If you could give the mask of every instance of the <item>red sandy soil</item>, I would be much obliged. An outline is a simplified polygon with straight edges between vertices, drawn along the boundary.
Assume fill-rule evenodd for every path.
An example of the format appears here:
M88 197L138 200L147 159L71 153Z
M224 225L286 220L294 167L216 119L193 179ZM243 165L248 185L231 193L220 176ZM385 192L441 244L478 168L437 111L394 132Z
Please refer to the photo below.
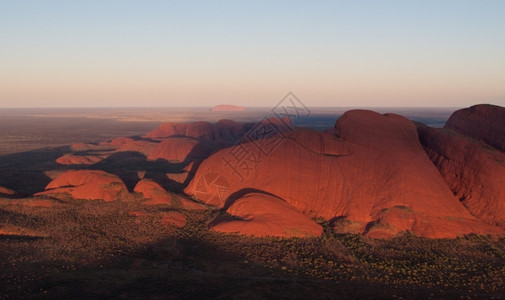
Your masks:
M26 228L15 226L11 226L11 225L6 227L0 228L0 235L13 236L35 237L41 237L42 235L33 230Z
M40 199L35 198L31 199L20 199L10 200L9 203L13 205L19 205L27 207L43 207L48 208L53 206L57 203L55 200L47 199Z
M137 217L146 217L148 214L144 211L138 210L134 210L136 211L131 211L127 214L130 216Z

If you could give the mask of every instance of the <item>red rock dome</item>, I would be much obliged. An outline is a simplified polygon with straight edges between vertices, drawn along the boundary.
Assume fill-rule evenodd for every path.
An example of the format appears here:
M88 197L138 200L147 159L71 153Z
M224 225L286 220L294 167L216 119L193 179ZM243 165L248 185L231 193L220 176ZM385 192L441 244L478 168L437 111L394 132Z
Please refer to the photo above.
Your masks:
M459 110L453 113L446 123L445 128L453 130L475 139L486 143L501 151L505 151L505 108L498 106L486 104L482 104Z
M421 236L433 237L444 236L456 236L467 233L486 230L492 233L502 233L500 229L490 225L480 223L465 208L453 194L436 168L430 160L420 144L414 124L406 118L393 114L382 115L371 111L356 110L345 113L335 124L335 135L307 129L295 129L265 140L253 141L218 151L203 162L185 191L206 203L223 207L231 195L246 190L262 191L282 199L300 212L310 217L322 217L328 220L346 220L353 224L352 228L343 228L344 231L373 232L377 235L386 222L393 222L387 230L387 234L395 234L404 230L409 230ZM427 222L437 224L432 232L413 225L409 227L403 224L394 224L396 218L384 218L384 209L391 209L395 207L405 207ZM204 190L213 187L208 181L209 174L216 174L228 184L227 198ZM265 154L260 148L274 145L273 150ZM479 229L473 229L475 224L481 224ZM462 226L452 226L455 221Z
M121 179L115 175L98 170L72 170L64 173L49 183L46 188L46 191L36 194L37 195L51 195L56 197L60 194L67 194L75 199L96 200L100 199L106 201L113 201L123 197L129 196L127 188Z
M157 183L152 180L148 179L141 179L134 188L134 192L142 194L145 199L150 199L144 204L153 205L161 204L172 205L172 199L170 194Z
M420 138L429 156L440 172L445 181L457 197L473 215L489 224L495 224L505 229L505 154L483 143L448 129L438 129L422 126L418 128Z
M323 230L321 226L311 219L281 199L269 195L256 193L252 193L244 196L233 202L227 210L235 219L222 220L215 222L210 228L215 231L248 235L252 235L260 237L265 236L290 237L303 237L320 236Z

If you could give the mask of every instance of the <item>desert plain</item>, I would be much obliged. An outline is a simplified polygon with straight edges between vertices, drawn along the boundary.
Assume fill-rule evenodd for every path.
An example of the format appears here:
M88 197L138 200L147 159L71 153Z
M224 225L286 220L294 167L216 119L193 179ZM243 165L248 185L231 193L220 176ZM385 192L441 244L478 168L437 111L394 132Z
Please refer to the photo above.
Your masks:
M505 109L499 106L479 105L468 108L312 108L303 115L275 112L270 107L228 111L197 108L0 109L0 298L48 298L279 299L476 298L503 298L505 294Z

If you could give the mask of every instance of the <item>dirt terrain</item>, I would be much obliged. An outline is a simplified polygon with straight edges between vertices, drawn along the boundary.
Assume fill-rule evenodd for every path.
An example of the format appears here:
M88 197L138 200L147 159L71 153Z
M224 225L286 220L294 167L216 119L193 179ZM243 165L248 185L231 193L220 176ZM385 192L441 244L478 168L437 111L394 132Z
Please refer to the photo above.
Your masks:
M129 110L69 110L0 111L0 221L0 298L110 298L187 299L392 299L464 299L505 299L505 238L494 233L501 230L486 218L478 220L457 202L441 208L457 214L444 218L433 213L428 206L416 206L419 201L391 203L379 199L368 208L377 212L366 219L359 219L358 208L347 209L361 224L331 215L318 204L307 211L303 175L312 180L317 173L301 166L300 174L288 170L283 153L267 156L280 165L269 171L270 162L261 166L266 174L285 173L270 187L266 181L222 181L205 170L215 164L215 169L224 166L215 162L247 133L251 125L269 115L269 110L239 111L235 118L228 111L212 115L207 108L194 111L194 120L210 121L185 124L192 112L187 110L141 110L136 114ZM304 153L315 161L324 155L329 160L352 151L360 162L350 161L346 174L354 172L352 168L373 155L386 165L394 165L394 156L404 159L390 170L382 167L366 171L373 177L404 174L393 182L409 181L397 196L386 189L388 182L372 187L373 191L402 199L416 183L428 181L432 197L447 193L452 197L450 180L445 187L437 187L448 179L437 173L436 155L424 155L414 124L402 117L361 112L348 114L334 129L335 120L344 112L335 109L326 113L315 110L309 119L302 120L302 125L326 131L303 128L284 135L294 146L280 145L278 151ZM473 223L494 234L453 234L450 239L432 239L416 236L424 234L406 221L414 216L419 225ZM200 189L194 196L185 188L209 182L227 189L244 184L251 186L231 195L221 203L222 190L208 189L204 198ZM432 113L415 111L410 117L440 128L450 115L449 110ZM349 196L356 192L355 201L366 201L360 181L348 185ZM431 133L418 126L426 152L439 150L429 141ZM413 161L431 174L429 179L412 177L417 171L406 168ZM279 192L291 177L301 177L299 183ZM327 164L318 167L319 172L330 165L344 170L346 163ZM163 155L151 155L159 145L163 147ZM216 122L224 117L242 122ZM448 230L436 228L425 235ZM377 125L368 126L371 119L377 119ZM346 127L344 122L359 122ZM391 207L377 210L379 205Z

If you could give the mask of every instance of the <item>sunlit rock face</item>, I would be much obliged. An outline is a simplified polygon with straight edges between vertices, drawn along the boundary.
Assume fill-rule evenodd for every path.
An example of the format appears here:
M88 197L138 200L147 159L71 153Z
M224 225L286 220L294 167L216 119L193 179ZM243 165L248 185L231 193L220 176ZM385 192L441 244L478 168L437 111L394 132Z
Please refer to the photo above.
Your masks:
M138 182L134 188L134 192L142 194L143 197L148 200L148 201L143 204L154 205L163 204L168 205L172 205L172 198L170 194L157 183L155 181L148 179L143 179Z
M448 120L444 128L451 129L464 135L485 143L501 151L505 151L505 108L498 106L486 104L480 104L454 112Z
M164 159L164 160L177 163L184 162L189 160L198 159L202 159L206 157L212 150L207 146L192 138L183 137L181 138L166 138L154 148L147 158L150 160Z
M265 193L277 197L308 217L320 217L334 222L339 231L363 233L378 237L392 236L402 231L409 230L420 236L433 237L452 237L468 233L502 233L499 228L481 222L471 215L454 195L420 144L416 128L412 122L401 116L393 114L379 114L371 111L355 110L344 114L336 123L333 132L320 132L308 129L292 129L264 139L260 138L218 151L203 162L185 192L207 204L231 208L230 203L251 192Z
M247 235L261 236L294 237L307 237L320 236L323 230L321 226L307 216L303 214L283 200L270 195L258 193L252 193L243 196L235 201L228 207L227 212L234 218L222 218L217 220L211 225L211 229L219 232L236 233Z
M121 198L126 200L129 196L127 188L120 178L113 174L98 170L71 170L64 173L49 183L46 187L45 191L35 195L49 195L57 198L66 195L76 199L113 201Z
M499 139L505 135L505 125L503 117L503 108L487 105L480 105L455 112L444 129L436 129L418 125L420 139L429 156L452 191L471 213L479 219L489 224L493 224L505 229L505 154L501 151L484 142L488 141L499 148L503 146ZM488 133L486 130L493 127L492 132Z

